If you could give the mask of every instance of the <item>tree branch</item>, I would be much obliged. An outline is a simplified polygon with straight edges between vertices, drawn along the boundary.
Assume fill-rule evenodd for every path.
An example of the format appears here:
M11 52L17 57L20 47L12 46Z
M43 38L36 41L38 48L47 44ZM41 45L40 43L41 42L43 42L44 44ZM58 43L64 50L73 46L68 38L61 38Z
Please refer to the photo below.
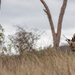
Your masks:
M63 3L63 4L61 8L61 10L59 16L57 29L57 40L59 46L61 34L62 24L63 19L65 11L67 4L67 0L64 0Z
M61 33L62 23L65 11L67 4L67 0L64 0L63 3L63 5L62 5L59 17L58 21L57 34L60 35Z
M40 0L43 5L45 8L44 10L47 15L50 25L53 37L53 40L56 36L55 35L55 31L53 22L52 18L51 13L47 5L44 0Z

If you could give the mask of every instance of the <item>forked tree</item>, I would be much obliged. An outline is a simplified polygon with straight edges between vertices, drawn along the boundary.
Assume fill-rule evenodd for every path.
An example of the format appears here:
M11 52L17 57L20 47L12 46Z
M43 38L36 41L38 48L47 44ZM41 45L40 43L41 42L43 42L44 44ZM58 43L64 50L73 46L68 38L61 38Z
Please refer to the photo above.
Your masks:
M60 39L61 35L62 23L65 11L67 4L67 0L63 0L63 2L60 12L57 26L57 32L55 32L54 25L52 18L52 16L48 6L44 0L40 0L43 5L45 9L44 10L47 15L51 29L52 33L53 40L53 44L56 49L59 47Z

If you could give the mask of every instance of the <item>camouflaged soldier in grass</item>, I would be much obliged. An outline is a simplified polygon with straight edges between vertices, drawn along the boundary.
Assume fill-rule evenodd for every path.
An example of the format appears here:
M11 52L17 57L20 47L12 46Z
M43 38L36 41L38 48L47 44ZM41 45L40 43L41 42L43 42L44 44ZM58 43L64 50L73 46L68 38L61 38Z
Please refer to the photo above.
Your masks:
M75 51L75 33L72 38L72 40L68 41L69 45L70 45L73 51Z

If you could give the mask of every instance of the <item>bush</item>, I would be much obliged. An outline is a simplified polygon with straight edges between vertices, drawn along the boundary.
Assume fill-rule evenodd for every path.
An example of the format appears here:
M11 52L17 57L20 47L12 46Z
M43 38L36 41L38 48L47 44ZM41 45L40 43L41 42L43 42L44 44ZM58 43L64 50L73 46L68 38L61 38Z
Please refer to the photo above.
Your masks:
M34 30L34 34L32 31L28 31L21 27L17 26L17 28L18 28L16 33L14 34L16 35L10 35L9 38L15 49L16 50L17 50L21 53L23 53L25 51L31 51L36 49L34 49L35 47L35 43L39 38L40 35L37 34L37 37L36 35L37 29L35 32Z
M0 51L4 52L3 51L3 48L5 35L4 34L4 30L2 26L0 24Z

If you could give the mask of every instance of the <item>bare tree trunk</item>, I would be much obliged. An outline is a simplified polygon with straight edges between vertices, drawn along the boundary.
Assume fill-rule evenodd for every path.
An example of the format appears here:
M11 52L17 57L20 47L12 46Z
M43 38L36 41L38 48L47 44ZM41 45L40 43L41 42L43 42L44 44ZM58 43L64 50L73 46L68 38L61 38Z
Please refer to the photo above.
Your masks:
M0 10L1 8L1 0L0 1Z
M59 48L60 39L62 26L63 17L65 12L65 9L67 4L67 0L65 0L63 1L63 5L62 5L59 17L58 23L57 32L55 33L54 25L53 22L52 18L51 13L47 5L44 0L40 0L42 4L43 4L45 8L44 11L46 12L50 25L52 33L53 39L53 44L56 49L57 49L58 46Z

